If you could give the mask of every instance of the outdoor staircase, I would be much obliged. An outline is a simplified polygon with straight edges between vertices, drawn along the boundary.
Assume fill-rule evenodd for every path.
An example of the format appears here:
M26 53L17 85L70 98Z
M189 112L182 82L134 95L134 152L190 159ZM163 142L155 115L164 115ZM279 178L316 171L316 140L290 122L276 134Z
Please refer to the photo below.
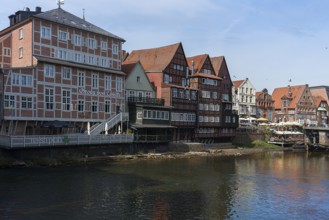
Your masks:
M97 135L103 132L107 129L108 130L112 128L116 125L122 121L123 122L125 122L129 120L129 116L128 113L122 112L110 118L105 120L101 123L96 124L90 128L90 135ZM87 133L88 133L88 131L84 132Z

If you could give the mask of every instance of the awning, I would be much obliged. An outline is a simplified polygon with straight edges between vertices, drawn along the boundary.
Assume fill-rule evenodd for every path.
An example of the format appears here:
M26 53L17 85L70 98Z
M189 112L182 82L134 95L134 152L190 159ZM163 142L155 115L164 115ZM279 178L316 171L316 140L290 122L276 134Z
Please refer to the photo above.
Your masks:
M327 109L323 107L320 107L316 110L321 111L327 111Z
M56 121L50 121L43 123L37 124L37 127L44 128L74 128L76 127L72 124L62 121L58 121L54 120Z
M165 129L168 128L166 129L170 128L173 129L171 128L176 128L175 126L167 125L151 124L141 124L143 125L138 124L134 124L130 126L133 128L137 128L135 129L142 128L161 128Z

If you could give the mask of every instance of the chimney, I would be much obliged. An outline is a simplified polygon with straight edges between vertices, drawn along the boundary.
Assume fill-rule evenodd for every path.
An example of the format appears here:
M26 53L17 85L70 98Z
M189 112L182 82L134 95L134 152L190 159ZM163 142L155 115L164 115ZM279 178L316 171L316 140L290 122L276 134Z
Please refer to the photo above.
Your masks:
M29 11L31 10L27 7L26 7L22 10L20 10L13 14L8 17L10 21L10 26L14 25L26 19L31 16L41 13L41 7L36 7L36 11Z
M192 70L191 75L194 75L194 60L192 60Z

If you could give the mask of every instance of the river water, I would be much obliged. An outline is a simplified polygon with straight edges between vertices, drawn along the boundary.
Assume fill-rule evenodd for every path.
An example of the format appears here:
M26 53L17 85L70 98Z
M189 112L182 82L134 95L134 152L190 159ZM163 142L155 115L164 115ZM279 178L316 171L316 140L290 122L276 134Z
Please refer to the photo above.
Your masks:
M313 154L290 152L269 152L245 156L233 157L209 157L134 161L106 162L99 164L68 167L4 169L0 170L0 219L48 219L162 219L329 219L329 154Z

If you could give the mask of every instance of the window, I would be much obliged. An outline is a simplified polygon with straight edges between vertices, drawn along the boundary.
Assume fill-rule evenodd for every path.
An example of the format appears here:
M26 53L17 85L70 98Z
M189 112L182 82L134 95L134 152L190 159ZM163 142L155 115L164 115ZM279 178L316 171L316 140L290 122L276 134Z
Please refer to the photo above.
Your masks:
M177 97L177 88L172 88L172 97Z
M148 98L151 98L151 92L145 92L145 96Z
M110 90L111 88L111 76L105 76L105 85L104 86L106 90Z
M25 86L33 87L32 86L32 76L25 75L21 75L20 78L20 85Z
M108 43L105 41L101 41L101 49L103 50L107 50L108 48Z
M92 87L93 89L97 89L99 84L99 81L98 74L92 74Z
M15 96L13 95L5 95L4 98L4 107L7 108L15 108Z
M45 106L46 110L53 110L54 108L54 89L50 88L45 88Z
M47 77L54 77L55 70L55 66L53 65L45 64L44 69L44 75Z
M88 44L88 46L89 48L94 49L96 48L96 40L92 38L88 38L88 42L87 40Z
M21 97L21 108L24 109L32 109L32 97Z
M62 90L62 110L67 111L71 110L70 109L71 103L71 91L69 90Z
M3 55L9 57L11 56L11 49L9 48L3 48Z
M68 32L60 31L59 32L59 37L58 35L59 40L66 41L68 40Z
M73 40L73 44L77 46L81 46L82 44L82 37L79 35L74 35Z
M41 38L48 39L52 38L51 37L51 29L48 27L41 27Z
M122 91L122 85L123 87L122 82L122 77L117 77L116 80L116 91Z
M68 56L68 52L65 50L58 50L57 52L57 56L60 60L61 59L67 60Z
M92 104L92 112L98 112L98 102L97 101L93 101Z
M78 86L80 87L84 87L85 85L85 73L80 71L78 73Z
M77 62L81 62L81 54L79 53L75 53L74 56L74 61Z
M14 73L12 75L12 79L11 77L12 81L12 85L19 85L19 75Z
M191 99L193 100L197 100L197 95L196 91L191 91Z
M137 76L137 80L136 78L137 82L140 82L141 78L140 80L140 76Z
M163 82L165 83L169 83L170 82L170 78L168 74L164 74L163 77Z
M84 100L78 100L78 111L80 112L84 112L84 108L85 104L84 105Z
M203 104L201 103L199 103L199 110L203 110Z
M23 47L20 47L19 50L19 58L23 58Z
M212 99L217 99L217 92L212 92Z
M63 67L62 68L62 75L63 79L71 79L71 68Z
M117 44L112 44L112 53L117 55L118 53L119 55L119 45Z
M110 113L111 111L111 101L107 100L105 102L105 111L106 113Z
M109 67L108 62L108 60L104 58L101 58L101 66L104 67Z
M19 29L19 39L23 39L24 32L23 29Z

